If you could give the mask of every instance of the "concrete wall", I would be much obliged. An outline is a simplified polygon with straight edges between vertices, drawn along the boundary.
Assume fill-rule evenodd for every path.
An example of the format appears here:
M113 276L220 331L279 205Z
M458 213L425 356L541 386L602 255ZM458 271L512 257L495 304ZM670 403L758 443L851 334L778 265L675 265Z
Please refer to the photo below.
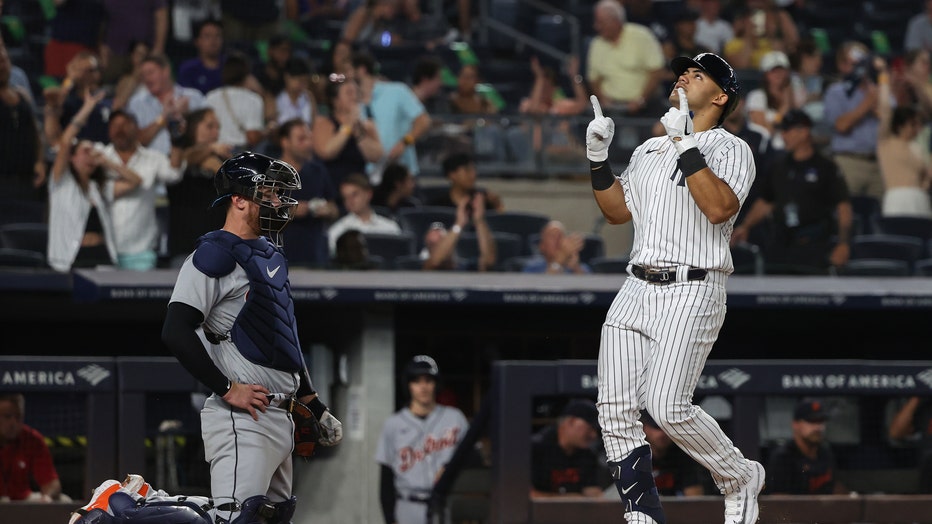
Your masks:
M306 462L296 462L294 492L298 499L298 508L293 520L294 524L366 524L382 521L379 494L380 467L374 460L376 447L384 422L394 410L395 388L394 365L394 320L391 311L360 311L359 324L346 333L346 343L334 349L335 384L331 398L324 398L324 388L316 384L324 401L343 424L345 438L337 447L318 450L319 455ZM340 368L345 370L347 383L341 383ZM340 356L345 356L345 365L340 364Z

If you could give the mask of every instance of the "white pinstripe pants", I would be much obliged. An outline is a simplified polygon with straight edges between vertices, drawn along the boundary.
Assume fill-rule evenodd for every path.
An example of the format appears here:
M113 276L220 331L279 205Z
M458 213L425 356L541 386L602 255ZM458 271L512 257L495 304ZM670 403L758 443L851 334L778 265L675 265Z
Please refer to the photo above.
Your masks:
M750 478L749 462L728 438L714 419L692 403L693 392L724 320L726 308L725 274L711 270L705 280L656 285L631 277L627 278L612 303L602 328L598 368L599 382L598 397L599 415L608 461L622 461L633 449L647 444L639 418L639 410L646 408L661 428L691 457L710 471L722 493L730 492Z

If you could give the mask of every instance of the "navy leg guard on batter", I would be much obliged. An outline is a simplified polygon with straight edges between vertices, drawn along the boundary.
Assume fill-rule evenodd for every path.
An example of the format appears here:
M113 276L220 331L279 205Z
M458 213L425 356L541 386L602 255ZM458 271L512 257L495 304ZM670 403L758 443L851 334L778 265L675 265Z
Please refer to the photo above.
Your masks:
M659 524L666 524L665 516L660 501L658 492L653 477L651 454L649 445L644 445L632 451L630 455L620 462L608 462L616 487L628 512L640 512L646 514Z
M275 510L274 516L270 521L271 524L292 524L291 519L295 512L297 499L293 496L288 500L274 504Z

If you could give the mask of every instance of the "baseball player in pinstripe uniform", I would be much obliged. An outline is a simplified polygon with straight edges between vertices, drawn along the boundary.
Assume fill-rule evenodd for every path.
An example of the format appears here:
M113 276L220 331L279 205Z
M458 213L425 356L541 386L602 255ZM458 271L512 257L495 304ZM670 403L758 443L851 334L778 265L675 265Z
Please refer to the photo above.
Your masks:
M455 407L437 405L436 400L436 387L440 372L434 359L426 355L417 355L406 366L403 378L410 402L406 407L393 414L386 420L377 447L375 458L381 467L380 499L386 524L426 524L430 498L434 485L468 430L468 423L463 413Z
M634 240L627 277L609 310L602 329L598 367L599 378L598 401L604 443L615 484L626 507L625 517L628 523L665 524L665 517L652 475L651 455L638 414L644 407L673 441L709 471L725 498L725 524L752 524L759 518L757 498L766 477L760 463L745 458L710 416L691 402L695 386L722 325L726 311L726 279L733 269L728 242L736 216L755 178L755 165L748 145L719 126L737 103L739 87L736 75L728 63L713 53L703 53L693 58L677 57L670 64L677 78L669 97L672 106L660 120L668 135L650 138L634 150L626 170L616 178L608 163L608 149L615 129L612 120L603 116L597 98L591 96L595 117L588 126L586 140L595 200L610 224L634 223Z
M342 426L321 402L311 384L298 339L286 260L278 243L281 230L288 224L297 203L289 194L302 186L298 174L291 165L262 155L246 152L226 160L214 176L218 197L213 204L227 206L224 228L202 236L179 272L163 326L162 339L188 372L213 391L200 412L206 459L210 462L211 494L216 507L210 512L215 524L290 524L297 500L291 494L293 477L292 454L295 447L294 399L306 403L320 423L322 445L335 445L342 437ZM207 350L198 335L199 328L210 345Z

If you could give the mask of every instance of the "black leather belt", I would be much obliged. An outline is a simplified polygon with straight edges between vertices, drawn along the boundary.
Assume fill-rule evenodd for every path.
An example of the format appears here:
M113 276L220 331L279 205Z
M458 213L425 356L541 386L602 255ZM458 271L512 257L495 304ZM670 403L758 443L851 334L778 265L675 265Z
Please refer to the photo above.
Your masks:
M651 268L647 268L637 265L632 265L631 273L637 278L651 283L664 285L676 282L677 278L677 268L665 268L659 269ZM696 280L703 280L709 272L705 269L697 268L690 268L687 272L687 280L691 281Z
M422 503L426 504L430 502L430 495L420 495L412 494L404 495L398 494L397 497L399 499L418 503Z

